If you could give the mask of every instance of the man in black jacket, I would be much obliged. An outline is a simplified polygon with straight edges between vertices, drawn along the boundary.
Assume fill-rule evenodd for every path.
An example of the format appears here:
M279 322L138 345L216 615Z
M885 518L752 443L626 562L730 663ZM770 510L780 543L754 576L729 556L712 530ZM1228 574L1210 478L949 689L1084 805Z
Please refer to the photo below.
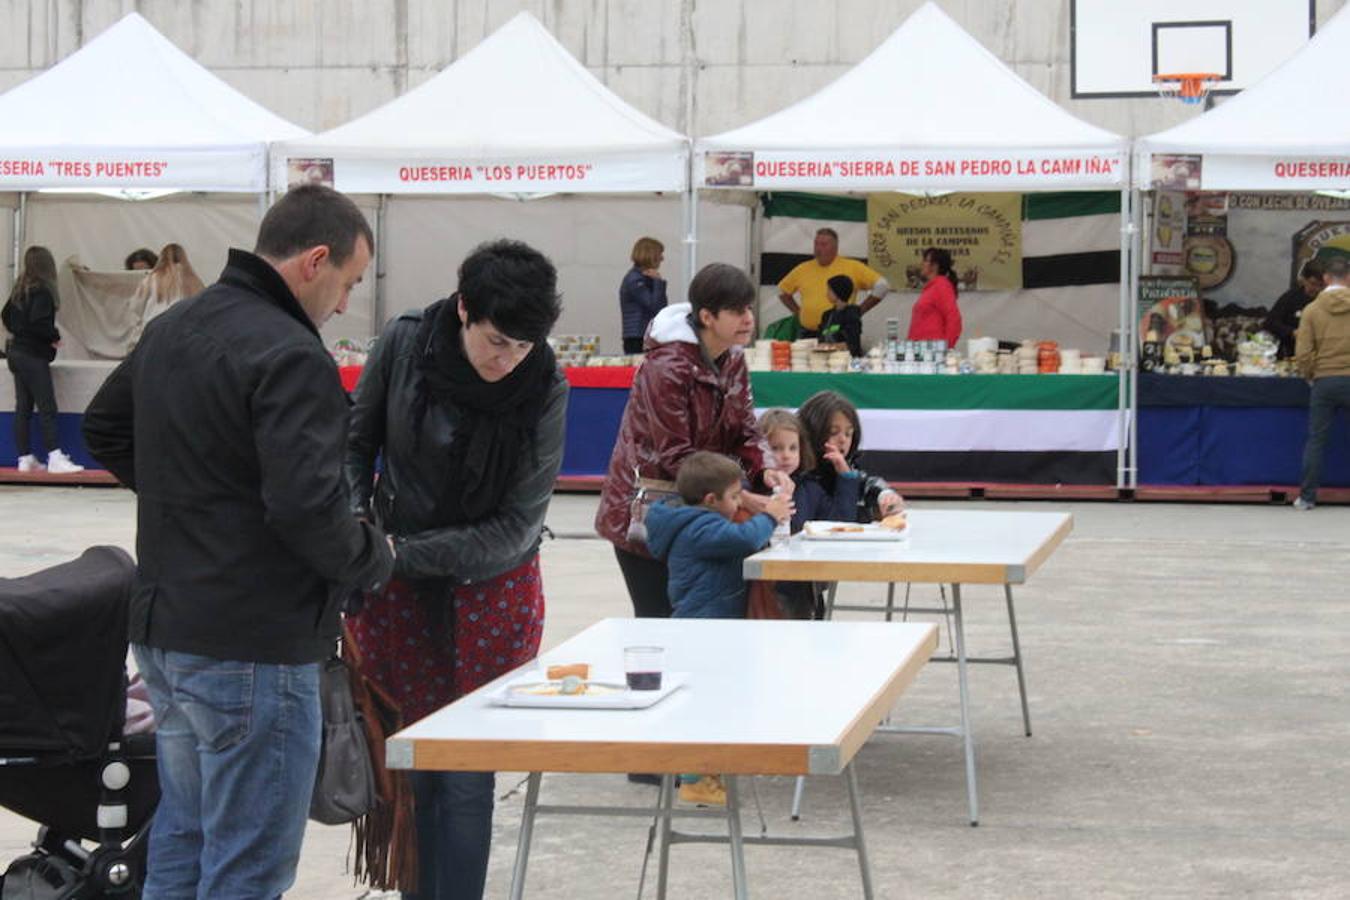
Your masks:
M380 530L351 516L342 468L348 405L334 364L321 342L318 327L342 310L369 262L373 242L367 222L351 200L325 187L294 189L270 208L261 225L254 254L233 248L219 282L151 321L133 354L115 370L86 411L84 435L91 454L138 494L138 579L131 606L130 639L156 711L161 798L151 837L146 897L277 897L293 883L322 739L317 665L335 648L340 598L352 588L376 589L392 569L392 549Z

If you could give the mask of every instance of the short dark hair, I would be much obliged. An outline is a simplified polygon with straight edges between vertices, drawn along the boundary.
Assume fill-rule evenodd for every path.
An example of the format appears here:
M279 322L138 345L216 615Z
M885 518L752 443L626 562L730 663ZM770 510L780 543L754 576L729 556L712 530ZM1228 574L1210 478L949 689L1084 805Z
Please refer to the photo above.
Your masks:
M697 451L684 459L679 468L676 480L677 491L686 504L695 505L702 503L705 496L710 493L720 496L729 488L741 481L743 474L741 467L729 457L708 451Z
M1298 277L1312 279L1321 279L1325 276L1323 266L1314 260L1309 260L1302 268Z
M1324 265L1325 275L1330 278L1338 280L1345 280L1350 273L1350 260L1342 255L1337 255L1329 258Z
M155 253L151 250L147 248L138 248L130 253L124 260L124 269L129 270L134 270L136 262L145 262L148 268L152 269L157 265L158 259Z
M348 197L324 185L309 184L292 187L266 213L260 226L254 252L260 256L280 261L317 246L328 246L330 264L342 267L355 252L358 238L363 238L369 250L374 252L374 239L370 226L356 204Z
M692 309L692 319L696 329L703 328L699 313L705 309L715 316L724 310L742 312L752 306L756 299L756 288L752 281L740 268L724 263L712 263L703 267L691 281L688 294Z
M853 443L845 455L849 457L855 454L862 441L862 429L858 412L851 402L835 391L825 390L812 395L798 408L797 415L809 439L812 450L820 456L822 464L824 463L821 451L828 436L831 419L835 413L842 413L850 422L854 429Z
M839 241L839 237L838 233L835 229L828 227L820 227L815 233L816 236L827 235L834 239L837 245Z
M458 291L470 324L486 320L511 339L538 343L546 338L562 312L561 298L557 291L557 272L551 261L539 251L520 241L500 239L481 244L461 263L458 273Z

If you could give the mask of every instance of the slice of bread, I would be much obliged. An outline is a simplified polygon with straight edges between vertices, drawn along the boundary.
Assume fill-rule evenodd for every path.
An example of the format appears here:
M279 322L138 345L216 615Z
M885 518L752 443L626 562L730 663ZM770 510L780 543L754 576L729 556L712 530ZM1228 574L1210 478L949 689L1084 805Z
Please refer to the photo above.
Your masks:
M577 664L555 665L546 668L546 677L550 680L559 680L570 675L575 675L584 681L590 678L590 665L585 663L575 663Z

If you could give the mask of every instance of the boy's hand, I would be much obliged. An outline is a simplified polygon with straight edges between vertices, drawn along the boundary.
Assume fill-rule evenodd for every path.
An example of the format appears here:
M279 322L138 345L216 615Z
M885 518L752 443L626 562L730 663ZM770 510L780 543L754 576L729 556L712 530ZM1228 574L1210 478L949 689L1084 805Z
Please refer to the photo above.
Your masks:
M842 452L831 446L827 446L824 456L825 460L832 464L835 470L839 475L850 471L850 467Z
M763 511L771 516L777 522L782 523L788 521L795 509L789 494L780 492L776 494L765 503Z

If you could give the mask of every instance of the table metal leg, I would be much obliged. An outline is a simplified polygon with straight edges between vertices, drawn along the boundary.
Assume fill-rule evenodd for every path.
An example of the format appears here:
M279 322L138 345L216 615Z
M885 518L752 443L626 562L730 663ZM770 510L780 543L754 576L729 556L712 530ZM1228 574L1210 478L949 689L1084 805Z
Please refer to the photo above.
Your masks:
M528 774L527 788L510 891L510 900L522 900L533 829L537 811L539 792L542 774L538 772Z
M794 791L791 810L791 817L792 821L799 821L801 805L803 800L805 781L805 776L797 776Z
M824 617L827 621L833 618L838 582L830 582L827 590L826 605Z
M961 717L961 728L963 735L970 820L972 826L978 825L978 805L974 748L969 705L967 661L965 645L963 611L959 584L952 584L952 603L955 628Z
M895 594L895 582L888 582L887 587L887 597L885 611L885 620L890 623L893 619Z
M1013 657L1017 676L1021 702L1025 733L1028 737L1032 735L1029 714L1029 708L1020 645L1015 617L1012 586L1005 583L1005 592L1013 650Z
M748 900L748 890L743 841L742 825L740 815L739 788L737 777L733 775L723 775L727 796L727 805L726 809L732 861L733 893L736 900Z
M670 812L673 806L674 788L676 775L664 773L659 790L659 835L657 896L658 900L665 900L668 882L672 824Z
M873 900L873 889L869 858L866 847L861 812L861 807L856 775L852 760L845 768L844 772L853 824L855 842L865 900Z

